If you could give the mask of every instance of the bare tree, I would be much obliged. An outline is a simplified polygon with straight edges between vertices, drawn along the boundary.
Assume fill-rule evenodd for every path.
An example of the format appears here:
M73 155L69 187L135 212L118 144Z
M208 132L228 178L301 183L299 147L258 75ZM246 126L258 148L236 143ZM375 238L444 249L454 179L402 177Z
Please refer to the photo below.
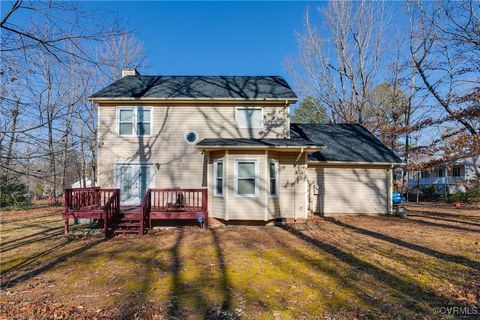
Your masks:
M305 17L305 31L298 36L300 49L299 58L300 66L296 72L296 79L303 91L317 99L325 106L332 122L355 122L368 125L369 94L379 82L377 74L383 62L384 32L387 23L387 19L383 4L379 3L337 1L329 3L325 9L318 9L322 17L326 22L326 28L329 36L322 36L318 28L312 24L308 11Z
M86 176L95 177L96 139L96 109L86 100L87 96L120 76L122 67L144 67L145 56L142 44L129 32L120 26L114 17L97 19L99 15L85 10L81 3L44 1L14 1L9 8L7 4L0 22L1 36L1 70L0 110L2 114L0 121L0 169L23 178L32 185L48 180L53 197L76 179L86 180ZM78 166L82 168L78 174L73 174ZM32 17L18 20L20 15Z
M147 61L143 45L133 34L125 32L117 35L100 48L98 55L99 55L98 59L101 63L109 68L109 72L105 73L106 79L99 79L109 83L118 79L121 78L122 69L127 68L132 68L141 69L146 67Z
M431 117L420 124L425 128L437 128L439 138L435 138L421 148L421 152L432 155L441 154L443 159L433 161L443 161L478 154L480 147L480 88L480 3L475 1L443 1L427 3L414 1L407 6L410 19L410 45L409 49L412 63L423 87L430 95L429 103L433 106Z

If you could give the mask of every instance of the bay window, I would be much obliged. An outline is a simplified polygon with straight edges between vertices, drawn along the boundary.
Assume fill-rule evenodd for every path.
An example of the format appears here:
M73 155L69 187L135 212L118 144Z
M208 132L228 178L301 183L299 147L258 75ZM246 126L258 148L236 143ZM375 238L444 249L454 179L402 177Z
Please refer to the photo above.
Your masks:
M224 171L223 160L215 160L214 163L214 196L218 196L221 197L223 196L224 182Z
M258 195L258 160L236 160L235 175L235 196L248 196L253 197Z
M269 163L269 192L270 196L278 196L278 181L279 183L278 176L278 161L276 160L270 160Z

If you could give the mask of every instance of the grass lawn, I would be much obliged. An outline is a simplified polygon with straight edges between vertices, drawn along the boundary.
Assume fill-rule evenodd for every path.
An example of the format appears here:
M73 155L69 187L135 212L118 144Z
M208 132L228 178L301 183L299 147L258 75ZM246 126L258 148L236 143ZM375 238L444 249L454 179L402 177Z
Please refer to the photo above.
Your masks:
M103 240L100 231L94 232L75 225L72 237L65 238L58 208L1 213L1 287L0 312L3 317L10 319L48 319L57 318L80 319L163 319L168 318L209 319L342 319L346 318L423 319L439 319L433 308L440 306L467 306L480 308L480 210L434 209L424 205L412 207L408 218L373 216L352 216L280 227L258 227L238 226L216 229L200 230L196 228L160 229L143 236L117 237Z

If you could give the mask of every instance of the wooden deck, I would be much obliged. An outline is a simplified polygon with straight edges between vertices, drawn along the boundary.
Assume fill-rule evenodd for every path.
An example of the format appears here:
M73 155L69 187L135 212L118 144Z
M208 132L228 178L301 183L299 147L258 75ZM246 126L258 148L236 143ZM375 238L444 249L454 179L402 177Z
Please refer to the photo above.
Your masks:
M69 219L78 218L98 219L103 221L105 236L114 233L134 233L143 234L152 228L152 220L201 220L202 227L206 225L208 214L208 206L207 189L183 189L179 188L167 189L148 189L140 206L120 206L120 189L85 188L78 189L65 189L65 209L63 216L65 223L65 233L69 233Z

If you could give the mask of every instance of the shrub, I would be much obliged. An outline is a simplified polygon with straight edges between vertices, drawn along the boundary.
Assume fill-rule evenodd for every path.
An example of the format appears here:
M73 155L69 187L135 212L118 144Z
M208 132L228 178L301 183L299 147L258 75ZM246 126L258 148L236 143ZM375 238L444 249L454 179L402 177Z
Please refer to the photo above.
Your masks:
M467 201L466 193L458 192L450 194L449 194L446 200L447 203L466 202L467 202L466 199Z
M465 192L464 193L460 192L454 193L449 195L446 202L451 203L459 202L466 203L470 203L474 201L480 201L480 184L476 184L476 185L470 188Z
M467 202L480 201L480 184L477 183L476 185L471 188L470 187L466 193L467 197Z
M27 206L30 204L30 198L28 192L28 187L22 182L15 178L9 177L6 175L2 175L0 178L0 208L10 207L19 208Z

